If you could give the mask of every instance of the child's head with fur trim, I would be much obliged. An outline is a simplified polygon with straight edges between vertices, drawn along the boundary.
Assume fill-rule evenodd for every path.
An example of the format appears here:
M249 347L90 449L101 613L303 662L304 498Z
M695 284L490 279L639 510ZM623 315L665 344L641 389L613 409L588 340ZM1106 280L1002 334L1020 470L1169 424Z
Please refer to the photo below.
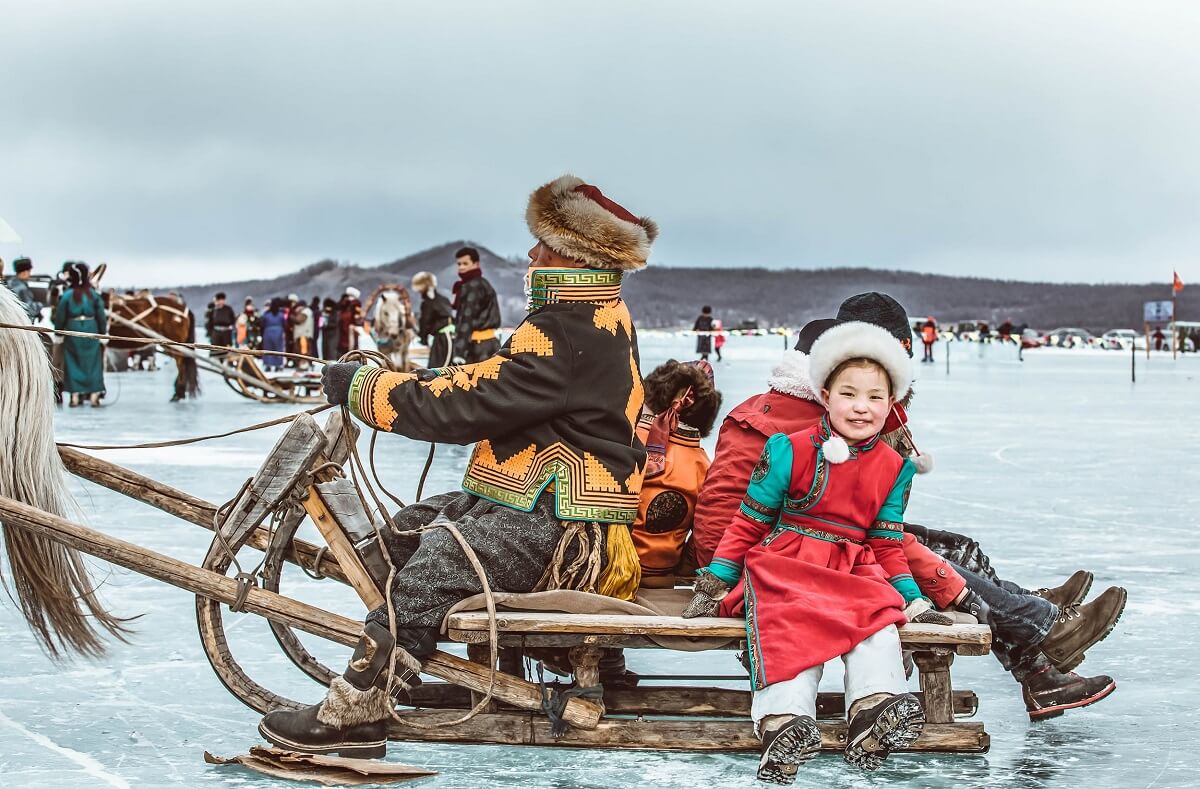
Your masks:
M911 386L912 376L911 362L906 351L889 332L874 324L853 321L840 323L826 330L813 342L810 354L810 369L813 382L821 387L821 400L828 410L832 427L848 441L855 442L868 440L881 431L897 395L906 393Z
M821 395L828 411L831 427L850 443L857 443L871 439L881 431L895 401L891 387L891 380L884 366L875 360L864 357L855 357L841 362L833 371L823 385Z

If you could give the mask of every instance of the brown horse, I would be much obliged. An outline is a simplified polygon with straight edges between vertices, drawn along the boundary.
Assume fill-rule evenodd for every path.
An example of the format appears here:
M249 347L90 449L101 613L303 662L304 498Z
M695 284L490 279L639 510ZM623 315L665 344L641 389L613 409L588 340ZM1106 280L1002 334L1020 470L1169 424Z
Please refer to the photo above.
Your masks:
M180 342L195 342L195 316L182 300L174 296L156 296L146 291L133 296L126 296L110 293L106 297L109 312L165 337L169 340ZM172 402L182 400L186 397L196 398L200 391L196 362L193 358L176 352L168 345L163 350L175 361L177 370ZM128 337L129 341L113 341L112 347L125 350L134 350L148 345L146 336L126 326L110 320L109 335Z

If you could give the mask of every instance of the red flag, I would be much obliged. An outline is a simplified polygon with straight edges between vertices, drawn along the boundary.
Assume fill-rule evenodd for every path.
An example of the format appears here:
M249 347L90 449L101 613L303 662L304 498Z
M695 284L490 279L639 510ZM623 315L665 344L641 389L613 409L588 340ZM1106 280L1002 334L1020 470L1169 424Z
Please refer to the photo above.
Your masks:
M1173 282L1172 289L1173 294L1183 290L1184 288L1184 284L1178 273L1179 272L1173 272L1174 276Z

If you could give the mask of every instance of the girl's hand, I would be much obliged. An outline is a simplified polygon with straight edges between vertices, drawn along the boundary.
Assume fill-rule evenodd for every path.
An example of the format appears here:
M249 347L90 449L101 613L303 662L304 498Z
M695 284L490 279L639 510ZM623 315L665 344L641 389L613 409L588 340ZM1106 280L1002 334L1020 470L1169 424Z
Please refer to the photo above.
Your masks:
M730 590L727 584L712 574L705 572L700 572L694 585L694 596L682 613L682 618L692 618L704 616L709 617L717 615L720 601L727 595Z

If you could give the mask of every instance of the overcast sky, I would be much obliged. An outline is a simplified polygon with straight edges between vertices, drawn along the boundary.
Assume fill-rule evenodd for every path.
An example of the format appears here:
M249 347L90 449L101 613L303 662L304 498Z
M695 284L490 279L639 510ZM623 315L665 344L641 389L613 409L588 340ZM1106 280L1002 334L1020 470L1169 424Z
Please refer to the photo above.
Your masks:
M113 281L165 284L284 272L324 257L373 265L452 239L470 237L502 254L520 254L530 245L522 214L529 190L564 172L573 172L662 227L652 264L816 267L850 265L1026 279L1167 282L1172 268L1200 283L1200 2L1178 2L890 2L718 2L501 2L69 2L0 0L0 214L23 238L0 246L5 261L27 252L44 271L69 258L109 262Z

